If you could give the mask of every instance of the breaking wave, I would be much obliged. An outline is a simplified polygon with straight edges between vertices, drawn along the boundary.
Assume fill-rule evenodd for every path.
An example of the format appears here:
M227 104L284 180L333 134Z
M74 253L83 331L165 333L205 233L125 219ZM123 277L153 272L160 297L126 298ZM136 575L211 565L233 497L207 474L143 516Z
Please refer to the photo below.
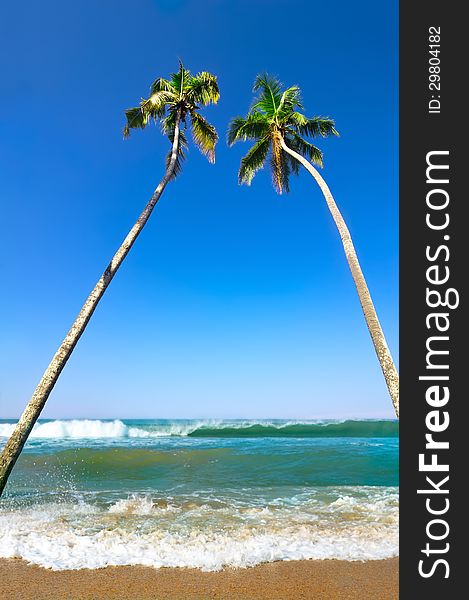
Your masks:
M361 420L327 421L256 421L250 420L190 421L126 422L118 419L110 421L84 419L86 420L56 420L37 423L31 433L31 438L60 439L66 438L83 439L123 438L181 437L210 438L279 437L319 438L326 437L398 437L398 422L393 420ZM0 437L9 437L13 432L15 424L2 422L0 426Z

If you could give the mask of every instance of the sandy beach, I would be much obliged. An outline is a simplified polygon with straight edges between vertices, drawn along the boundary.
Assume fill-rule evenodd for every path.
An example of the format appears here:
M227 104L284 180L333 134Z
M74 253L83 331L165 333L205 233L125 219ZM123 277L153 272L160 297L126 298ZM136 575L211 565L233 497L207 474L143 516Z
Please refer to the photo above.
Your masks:
M218 572L203 572L193 569L130 567L111 567L95 570L54 571L35 566L18 559L0 559L0 598L12 600L203 600L215 599L228 600L398 600L398 558L379 561L351 562L333 560L280 562L265 564L246 569L231 569Z

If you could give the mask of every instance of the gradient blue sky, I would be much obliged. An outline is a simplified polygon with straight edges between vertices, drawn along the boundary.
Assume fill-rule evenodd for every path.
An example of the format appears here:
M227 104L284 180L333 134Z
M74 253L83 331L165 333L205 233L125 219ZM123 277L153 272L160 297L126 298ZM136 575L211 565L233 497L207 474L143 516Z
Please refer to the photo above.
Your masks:
M87 295L162 176L167 141L155 126L122 141L123 110L137 103L155 77L176 70L179 56L192 71L208 70L218 75L222 95L218 106L207 109L204 115L217 126L221 138L214 167L192 147L182 176L167 189L152 218L103 299L48 402L43 417L261 417L300 418L358 416L394 416L338 236L322 196L306 172L293 180L290 195L275 195L268 172L261 172L250 187L237 187L236 167L248 144L228 149L224 141L229 118L247 112L254 76L265 69L286 83L301 85L307 114L333 116L342 137L317 143L326 152L324 174L349 225L391 350L398 359L397 3L368 1L288 2L260 0L165 0L80 0L76 2L27 0L3 5L0 41L0 159L2 204L0 418L18 416Z

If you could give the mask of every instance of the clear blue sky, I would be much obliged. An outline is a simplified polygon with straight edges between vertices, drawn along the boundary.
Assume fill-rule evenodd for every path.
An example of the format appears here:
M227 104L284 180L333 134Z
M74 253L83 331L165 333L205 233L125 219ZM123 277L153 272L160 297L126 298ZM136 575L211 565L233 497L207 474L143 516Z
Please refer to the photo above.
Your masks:
M18 416L93 285L161 178L168 142L154 126L123 141L124 109L137 103L155 77L175 71L179 57L193 71L208 70L218 75L222 100L203 114L218 127L221 139L213 167L192 147L181 177L167 189L146 228L106 294L48 401L43 417L291 417L394 416L337 233L319 190L306 172L293 179L291 194L278 197L272 188L268 171L259 173L251 187L238 187L236 177L240 157L250 148L245 143L228 150L224 140L228 119L249 109L252 81L260 70L275 74L286 84L300 84L307 113L333 116L342 137L318 143L326 155L324 174L349 225L393 356L398 359L397 3L347 0L281 2L262 0L133 0L80 0L76 2L27 0L2 5L0 68L0 160L2 200L0 418Z

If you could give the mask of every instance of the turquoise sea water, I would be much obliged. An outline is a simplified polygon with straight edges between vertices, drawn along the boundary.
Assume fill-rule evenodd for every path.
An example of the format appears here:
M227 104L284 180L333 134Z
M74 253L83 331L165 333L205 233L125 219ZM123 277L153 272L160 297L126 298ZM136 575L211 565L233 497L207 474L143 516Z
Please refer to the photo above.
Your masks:
M75 420L71 421L42 421L36 426L11 477L7 493L0 505L0 556L18 556L35 563L54 568L100 567L109 564L140 564L157 566L192 566L210 570L228 566L247 566L267 561L306 558L337 558L360 560L397 555L398 507L398 426L396 421L261 421ZM14 427L13 421L0 421L0 446Z

